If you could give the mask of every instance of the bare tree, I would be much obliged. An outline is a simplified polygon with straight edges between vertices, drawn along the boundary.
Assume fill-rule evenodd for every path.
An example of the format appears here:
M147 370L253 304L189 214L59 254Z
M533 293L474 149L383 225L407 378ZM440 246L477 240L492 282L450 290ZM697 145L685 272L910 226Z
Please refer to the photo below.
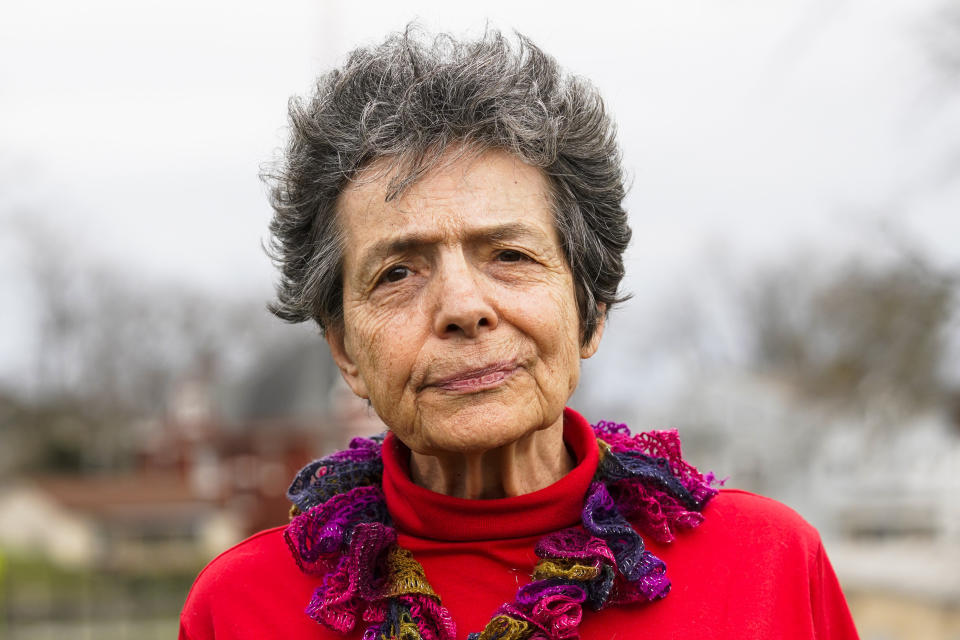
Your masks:
M257 368L271 352L281 351L291 343L310 338L317 349L323 348L320 340L277 322L266 310L264 301L255 297L233 299L178 283L159 283L113 265L100 263L79 251L39 216L23 217L17 229L23 242L23 274L33 295L18 312L33 314L38 334L31 398L12 394L0 399L0 417L8 426L0 436L0 446L20 452L19 461L7 461L7 465L96 467L125 465L135 435L129 425L139 417L163 417L174 386L201 368L216 382L230 383Z
M956 315L957 277L938 271L916 257L882 267L870 267L854 261L822 281L810 281L801 264L770 271L747 295L747 306L753 327L755 364L791 382L801 393L850 407L860 407L880 401L892 403L906 410L915 410L942 402L950 387L943 375L949 328Z

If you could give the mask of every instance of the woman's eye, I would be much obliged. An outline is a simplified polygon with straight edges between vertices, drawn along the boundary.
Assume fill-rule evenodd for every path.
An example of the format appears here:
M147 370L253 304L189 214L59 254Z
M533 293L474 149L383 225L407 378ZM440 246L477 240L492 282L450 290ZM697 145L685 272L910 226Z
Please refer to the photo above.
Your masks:
M504 262L517 262L522 261L527 259L527 256L517 251L510 250L506 250L499 253L497 257L499 261Z
M384 273L379 282L385 282L390 283L397 282L407 277L411 273L410 269L404 266L395 266Z

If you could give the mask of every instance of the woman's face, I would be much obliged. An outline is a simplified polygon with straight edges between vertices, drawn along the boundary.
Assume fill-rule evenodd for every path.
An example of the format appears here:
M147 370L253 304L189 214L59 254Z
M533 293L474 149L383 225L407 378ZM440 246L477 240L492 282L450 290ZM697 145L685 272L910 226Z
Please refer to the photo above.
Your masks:
M338 215L345 236L343 329L327 331L327 340L346 381L359 396L368 398L380 417L407 446L418 453L475 452L495 448L562 421L562 410L578 382L580 358L594 354L603 328L589 344L581 347L572 276L558 241L543 173L506 153L494 151L458 160L425 176L394 200L384 202L390 176L354 183L338 200Z

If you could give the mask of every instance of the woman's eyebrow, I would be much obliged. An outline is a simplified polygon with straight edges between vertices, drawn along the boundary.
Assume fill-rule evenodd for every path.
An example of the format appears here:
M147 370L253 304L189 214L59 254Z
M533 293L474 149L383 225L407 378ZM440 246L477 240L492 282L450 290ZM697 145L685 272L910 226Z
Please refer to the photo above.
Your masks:
M382 239L374 243L364 251L360 258L358 271L359 277L364 278L374 271L388 257L399 254L410 253L443 243L447 236L443 233L434 231L426 232L413 231L396 236ZM548 239L540 228L519 222L512 222L471 229L465 235L464 244L473 244L492 241L521 240L530 240L541 242Z
M519 240L523 239L542 240L547 239L540 228L519 222L496 225L479 230L475 233L468 234L469 240L473 241L480 240Z

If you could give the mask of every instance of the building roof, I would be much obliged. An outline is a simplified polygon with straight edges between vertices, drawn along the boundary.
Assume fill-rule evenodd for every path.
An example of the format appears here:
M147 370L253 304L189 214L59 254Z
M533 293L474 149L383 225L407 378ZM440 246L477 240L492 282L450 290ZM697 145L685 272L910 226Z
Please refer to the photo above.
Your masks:
M187 481L178 474L167 472L139 472L121 475L68 476L47 476L34 479L35 486L66 509L100 518L130 520L163 516L189 515L208 510L212 502L201 499L192 489Z

